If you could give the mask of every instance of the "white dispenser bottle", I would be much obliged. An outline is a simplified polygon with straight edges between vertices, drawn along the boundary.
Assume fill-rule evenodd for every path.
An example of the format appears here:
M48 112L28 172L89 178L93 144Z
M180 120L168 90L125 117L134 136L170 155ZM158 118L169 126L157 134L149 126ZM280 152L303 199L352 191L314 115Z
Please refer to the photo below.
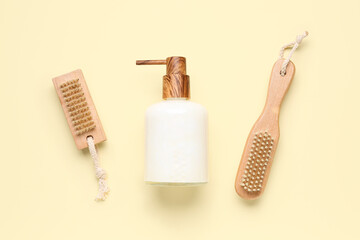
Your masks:
M208 166L207 157L207 132L208 126L206 109L199 104L189 101L190 93L189 77L186 73L186 59L183 57L170 57L165 60L151 60L137 61L137 65L157 65L155 64L167 65L167 73L163 78L163 101L149 107L146 112L146 152L145 175L145 181L150 184L178 186L189 185L195 185L206 183L208 175L207 170Z

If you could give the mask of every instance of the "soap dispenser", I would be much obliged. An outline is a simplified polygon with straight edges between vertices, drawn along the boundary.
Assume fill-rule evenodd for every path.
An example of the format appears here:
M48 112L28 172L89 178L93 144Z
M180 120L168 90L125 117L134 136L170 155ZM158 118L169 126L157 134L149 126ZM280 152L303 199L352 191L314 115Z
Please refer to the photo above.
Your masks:
M145 139L146 143L145 181L150 184L172 186L189 186L202 184L207 182L208 174L207 145L208 123L207 111L202 105L189 101L190 97L190 90L189 77L186 73L186 59L183 57L169 57L165 60L140 60L136 61L136 65L166 65L166 74L163 78L163 101L150 106L146 112L146 135Z

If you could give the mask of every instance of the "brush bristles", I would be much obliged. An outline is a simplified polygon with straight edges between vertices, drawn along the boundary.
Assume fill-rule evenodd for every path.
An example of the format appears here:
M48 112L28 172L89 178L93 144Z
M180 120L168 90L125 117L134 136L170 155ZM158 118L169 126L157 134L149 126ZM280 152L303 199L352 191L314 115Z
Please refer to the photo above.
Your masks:
M75 130L77 135L81 135L82 134L90 131L95 128L95 124L92 118L90 110L87 105L86 98L79 82L79 78L74 80L68 81L60 85L60 88L64 98L70 116Z
M256 133L253 140L249 156L247 160L245 168L244 173L241 180L241 185L243 189L250 193L260 192L263 186L263 182L265 175L266 170L270 159L271 153L273 147L274 141L270 134L266 130L263 134L263 132Z

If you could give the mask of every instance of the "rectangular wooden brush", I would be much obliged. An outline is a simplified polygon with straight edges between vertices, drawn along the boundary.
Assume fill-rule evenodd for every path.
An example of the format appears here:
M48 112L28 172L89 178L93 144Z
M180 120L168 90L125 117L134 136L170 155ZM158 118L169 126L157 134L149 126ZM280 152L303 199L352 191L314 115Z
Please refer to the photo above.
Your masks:
M83 75L82 71L79 69L72 72L53 78L53 82L62 107L76 145L78 149L83 149L88 147L87 138L88 136L92 136L94 140L94 144L97 144L106 140L106 136L89 91Z

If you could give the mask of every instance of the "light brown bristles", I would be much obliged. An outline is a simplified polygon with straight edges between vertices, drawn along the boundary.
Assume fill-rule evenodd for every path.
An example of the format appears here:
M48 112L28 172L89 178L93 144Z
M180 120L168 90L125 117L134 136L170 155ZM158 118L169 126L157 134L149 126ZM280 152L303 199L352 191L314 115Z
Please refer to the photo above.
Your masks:
M106 140L106 137L96 110L88 89L83 75L81 70L78 70L62 75L53 79L54 84L64 112L76 144L79 149L86 148L88 144L86 140L87 136L93 136L95 145L96 144Z

